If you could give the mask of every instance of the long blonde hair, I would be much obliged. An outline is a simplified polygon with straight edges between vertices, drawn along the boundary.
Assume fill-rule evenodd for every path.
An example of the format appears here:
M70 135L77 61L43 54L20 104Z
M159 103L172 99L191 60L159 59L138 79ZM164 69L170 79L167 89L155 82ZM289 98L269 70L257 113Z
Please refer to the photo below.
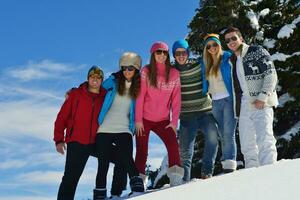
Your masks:
M206 44L203 53L203 57L204 63L206 67L206 75L207 79L210 75L215 75L213 76L217 77L221 62L222 58L223 51L221 45L217 43L219 47L216 57L217 60L214 60L212 55L208 52L207 47L207 45Z

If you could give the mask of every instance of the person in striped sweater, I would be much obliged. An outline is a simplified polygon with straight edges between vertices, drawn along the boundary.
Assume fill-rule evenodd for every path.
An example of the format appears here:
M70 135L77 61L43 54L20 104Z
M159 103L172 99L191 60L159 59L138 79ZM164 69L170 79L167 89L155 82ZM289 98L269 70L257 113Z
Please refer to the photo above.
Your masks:
M177 41L173 44L172 51L175 61L174 67L180 72L181 90L181 97L182 101L181 105L180 122L180 128L178 134L180 151L180 155L184 170L184 174L183 181L190 181L191 164L194 150L195 137L199 130L204 134L205 144L202 162L201 177L203 179L212 177L213 173L215 160L217 155L218 147L218 132L215 120L211 112L212 108L211 100L208 94L204 95L202 93L202 88L203 78L201 75L201 67L198 61L192 61L189 57L189 46L187 41L183 39Z

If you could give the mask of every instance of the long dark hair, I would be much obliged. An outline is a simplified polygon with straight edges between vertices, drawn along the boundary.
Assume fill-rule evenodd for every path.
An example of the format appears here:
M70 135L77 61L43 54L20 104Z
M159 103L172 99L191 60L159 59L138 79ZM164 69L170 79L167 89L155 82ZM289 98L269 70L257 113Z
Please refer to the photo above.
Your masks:
M132 99L136 99L139 94L140 90L140 74L138 70L136 69L135 68L135 72L131 82L131 85L129 89L129 95ZM126 88L125 83L126 79L124 75L122 70L121 70L118 72L114 73L115 78L116 76L117 88L118 94L122 96L125 94Z
M156 87L157 87L157 73L156 62L154 53L151 54L150 63L147 67L149 71L149 81L151 86ZM165 63L166 67L165 80L168 84L169 78L170 70L172 66L170 62L170 57L168 53Z

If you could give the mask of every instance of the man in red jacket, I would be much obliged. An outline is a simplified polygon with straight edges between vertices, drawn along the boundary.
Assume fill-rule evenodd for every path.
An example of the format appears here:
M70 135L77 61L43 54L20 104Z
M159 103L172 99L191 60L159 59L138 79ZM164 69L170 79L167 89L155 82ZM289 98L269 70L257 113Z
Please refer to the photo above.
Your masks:
M93 154L96 134L98 127L98 116L102 106L105 97L106 91L101 85L103 80L103 72L98 66L93 66L89 71L87 77L88 80L79 87L70 91L56 118L54 130L54 139L57 152L64 154L65 150L67 154L64 174L58 193L58 200L73 200L78 182L90 155ZM67 148L65 147L67 142Z

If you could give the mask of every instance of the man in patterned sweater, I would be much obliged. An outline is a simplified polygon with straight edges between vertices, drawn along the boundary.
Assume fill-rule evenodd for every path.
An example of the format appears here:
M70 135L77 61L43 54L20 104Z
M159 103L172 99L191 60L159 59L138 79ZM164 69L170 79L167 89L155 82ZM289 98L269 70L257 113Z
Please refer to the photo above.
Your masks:
M260 46L249 46L243 42L242 34L236 27L229 27L225 32L225 41L229 49L231 49L234 53L231 58L232 66L232 74L235 97L235 111L236 117L239 117L239 134L241 146L241 150L244 156L245 164L246 169L247 168L276 163L277 158L276 141L273 134L273 107L278 106L278 100L276 92L277 76L275 68L268 52Z
M218 133L216 123L211 112L212 107L210 98L208 95L202 96L202 85L201 68L199 62L192 62L189 58L189 46L186 40L177 40L173 45L172 52L175 59L175 68L180 72L181 90L181 95L182 99L180 119L180 128L178 133L179 139L180 155L184 172L183 180L186 182L190 180L191 165L194 149L195 137L199 129L204 134L205 144L202 162L201 177L202 179L209 178L213 175L214 165L218 148Z

